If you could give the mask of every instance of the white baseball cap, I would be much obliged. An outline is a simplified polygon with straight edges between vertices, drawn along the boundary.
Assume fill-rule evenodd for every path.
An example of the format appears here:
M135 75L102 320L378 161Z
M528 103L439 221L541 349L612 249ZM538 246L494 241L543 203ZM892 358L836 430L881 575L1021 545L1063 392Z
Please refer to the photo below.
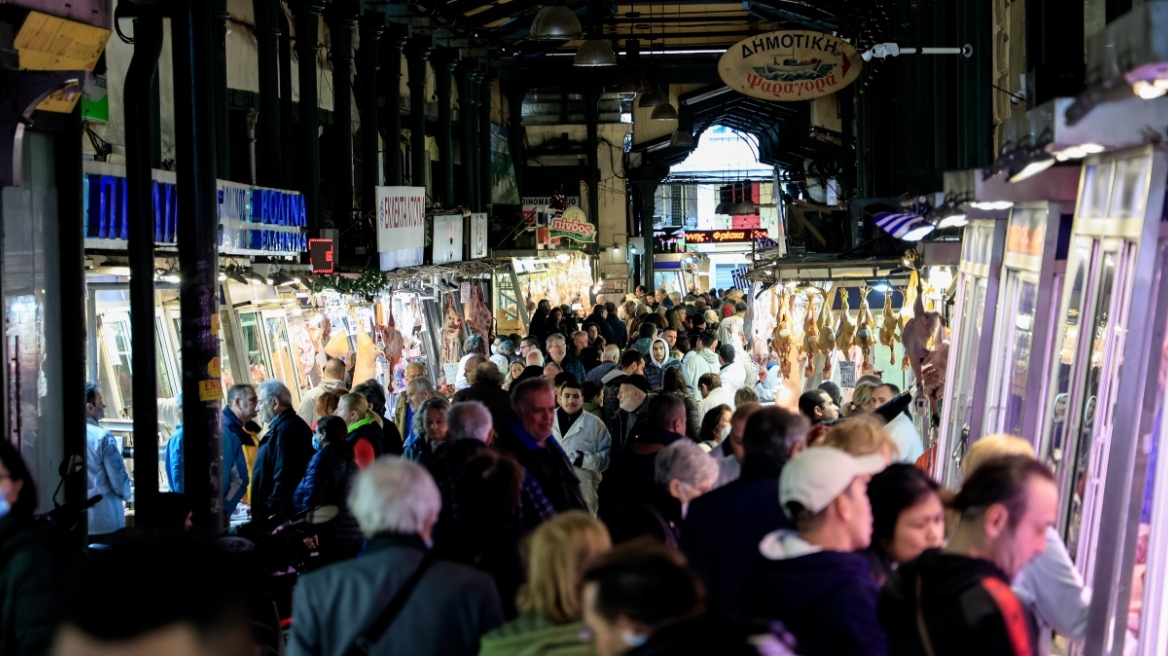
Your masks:
M841 450L830 447L812 447L801 452L783 466L779 482L779 496L784 512L790 517L789 502L797 502L812 513L819 513L848 488L857 476L872 475L884 470L887 466L883 456L877 454L855 457Z

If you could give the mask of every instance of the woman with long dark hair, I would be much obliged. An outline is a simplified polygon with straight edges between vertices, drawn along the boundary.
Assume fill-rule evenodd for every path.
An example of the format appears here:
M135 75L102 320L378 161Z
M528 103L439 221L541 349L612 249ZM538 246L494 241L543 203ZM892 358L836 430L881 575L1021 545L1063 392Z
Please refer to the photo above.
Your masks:
M64 530L54 523L36 517L37 489L22 456L6 439L0 439L0 654L42 655L49 651L77 565L75 556Z
M907 464L894 464L873 477L868 485L868 493L871 504L873 518L871 543L866 552L871 561L874 579L882 586L895 567L917 557L926 550L941 547L944 537L944 512L939 485L922 470Z

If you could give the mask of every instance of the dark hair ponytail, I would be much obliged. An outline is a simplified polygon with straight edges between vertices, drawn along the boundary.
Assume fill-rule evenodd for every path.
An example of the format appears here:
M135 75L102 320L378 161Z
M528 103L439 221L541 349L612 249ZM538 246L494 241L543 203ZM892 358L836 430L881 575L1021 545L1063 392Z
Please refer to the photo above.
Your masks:
M37 489L30 472L22 456L12 444L5 439L0 439L0 460L12 481L22 481L23 485L16 501L12 506L11 511L15 513L34 513L37 506Z

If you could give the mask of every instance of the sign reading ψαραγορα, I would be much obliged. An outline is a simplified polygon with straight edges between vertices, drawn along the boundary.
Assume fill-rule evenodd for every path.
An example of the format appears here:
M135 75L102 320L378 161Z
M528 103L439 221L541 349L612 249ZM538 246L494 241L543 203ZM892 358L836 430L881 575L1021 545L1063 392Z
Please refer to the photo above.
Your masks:
M721 78L727 85L743 94L762 99L778 101L801 101L831 94L851 84L859 75L862 60L856 49L850 44L835 36L813 31L777 31L751 37L732 46L720 58L718 68Z

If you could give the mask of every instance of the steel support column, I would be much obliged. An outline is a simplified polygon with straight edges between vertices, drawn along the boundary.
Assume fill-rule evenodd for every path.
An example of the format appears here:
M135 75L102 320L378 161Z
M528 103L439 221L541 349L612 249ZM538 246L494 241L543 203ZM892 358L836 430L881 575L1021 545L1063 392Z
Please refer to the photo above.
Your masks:
M427 188L428 205L432 192L429 183L427 170L425 101L426 63L432 48L432 39L429 35L412 37L407 49L408 79L408 86L410 93L410 122L411 186Z
M214 106L215 130L215 150L218 174L226 179L230 177L230 143L228 127L227 89L226 22L230 17L227 7L227 0L212 0L213 70L212 69L214 95L216 102Z
M403 50L407 42L408 34L408 26L392 22L388 27L384 40L382 75L382 86L385 90L383 107L384 141L384 166L385 184L392 186L402 186L404 182L404 166L402 149L401 86Z
M177 153L178 241L181 245L180 266L180 307L181 311L185 493L192 506L196 533L204 535L218 535L223 525L220 362L218 307L218 223L214 118L196 110L196 105L215 100L212 70L214 56L211 5L200 0L176 1L172 23L175 81L175 132ZM152 396L138 396L145 401Z
M279 0L253 0L253 8L256 18L256 30L259 82L259 95L257 185L283 189L282 158L280 78L280 62L279 51L281 36L279 25L279 14L283 13Z
M522 104L526 94L526 87L520 83L512 81L505 88L508 105L508 135L509 147L513 165L516 185L516 190L522 191L522 185L526 164L526 156L524 144L524 131L522 119Z
M144 480L153 481L153 472L158 472L157 371L155 344L154 232L151 164L153 160L149 135L143 130L128 129L125 134L127 188L129 287L131 331L135 341L148 347L134 349L131 355L133 375L131 393L135 401L133 419L135 449L133 458L135 472L149 472ZM126 126L140 126L149 124L152 86L158 77L158 65L163 39L162 17L156 15L136 18L134 52L126 76L124 99L124 118ZM135 526L143 528L155 526L158 485L136 485L134 498ZM180 150L180 159L188 151Z
M470 70L468 78L468 94L470 98L470 113L461 119L467 122L469 133L469 161L463 163L470 169L470 201L472 210L476 212L481 211L480 200L480 188L481 184L479 152L480 146L479 136L480 124L478 117L480 102L480 82L483 74L477 68Z
M486 212L491 202L492 179L491 174L491 118L493 94L492 94L494 78L488 68L483 74L479 87L478 144L478 186L479 196L478 211Z
M457 189L457 200L459 204L468 209L473 209L475 200L473 193L473 165L472 161L474 134L473 121L472 87L471 74L473 70L474 63L468 60L463 62L458 69L458 77L459 91L458 95L459 111L459 127L460 131L459 150L461 164L460 171L460 183Z
M436 204L443 207L453 207L457 202L455 196L453 132L451 99L452 95L452 73L458 61L458 51L445 48L436 49L431 59L436 81L436 95L438 124L436 138L440 163L440 175L434 186Z
M385 25L385 15L378 11L370 11L360 18L360 46L358 68L359 111L361 120L361 181L359 197L362 214L367 216L375 214L376 185L380 185L378 141L379 127L378 95L379 41Z
M352 87L351 76L353 57L352 38L357 22L357 5L352 2L338 2L334 0L328 13L327 22L331 37L330 57L333 69L332 81L334 137L332 141L333 154L330 175L332 190L332 220L335 225L346 228L351 224L353 212L353 182Z
M300 190L304 197L307 227L311 232L319 228L320 176L318 96L316 58L320 46L317 40L319 21L324 5L323 0L298 0L292 4L296 27L295 49L298 55L299 98L298 129L299 139L297 157L299 168Z
M598 126L598 114L599 90L594 87L589 87L584 93L585 105L587 168L585 179L588 189L587 193L588 205L588 217L593 226L599 227L599 190L598 151L599 147Z
M291 26L285 13L282 9L278 13L279 43L280 139L283 144L294 144L294 134L291 61L292 53ZM278 164L282 183L278 187L286 189L295 189L297 184L295 163L297 159L298 150L290 146Z

